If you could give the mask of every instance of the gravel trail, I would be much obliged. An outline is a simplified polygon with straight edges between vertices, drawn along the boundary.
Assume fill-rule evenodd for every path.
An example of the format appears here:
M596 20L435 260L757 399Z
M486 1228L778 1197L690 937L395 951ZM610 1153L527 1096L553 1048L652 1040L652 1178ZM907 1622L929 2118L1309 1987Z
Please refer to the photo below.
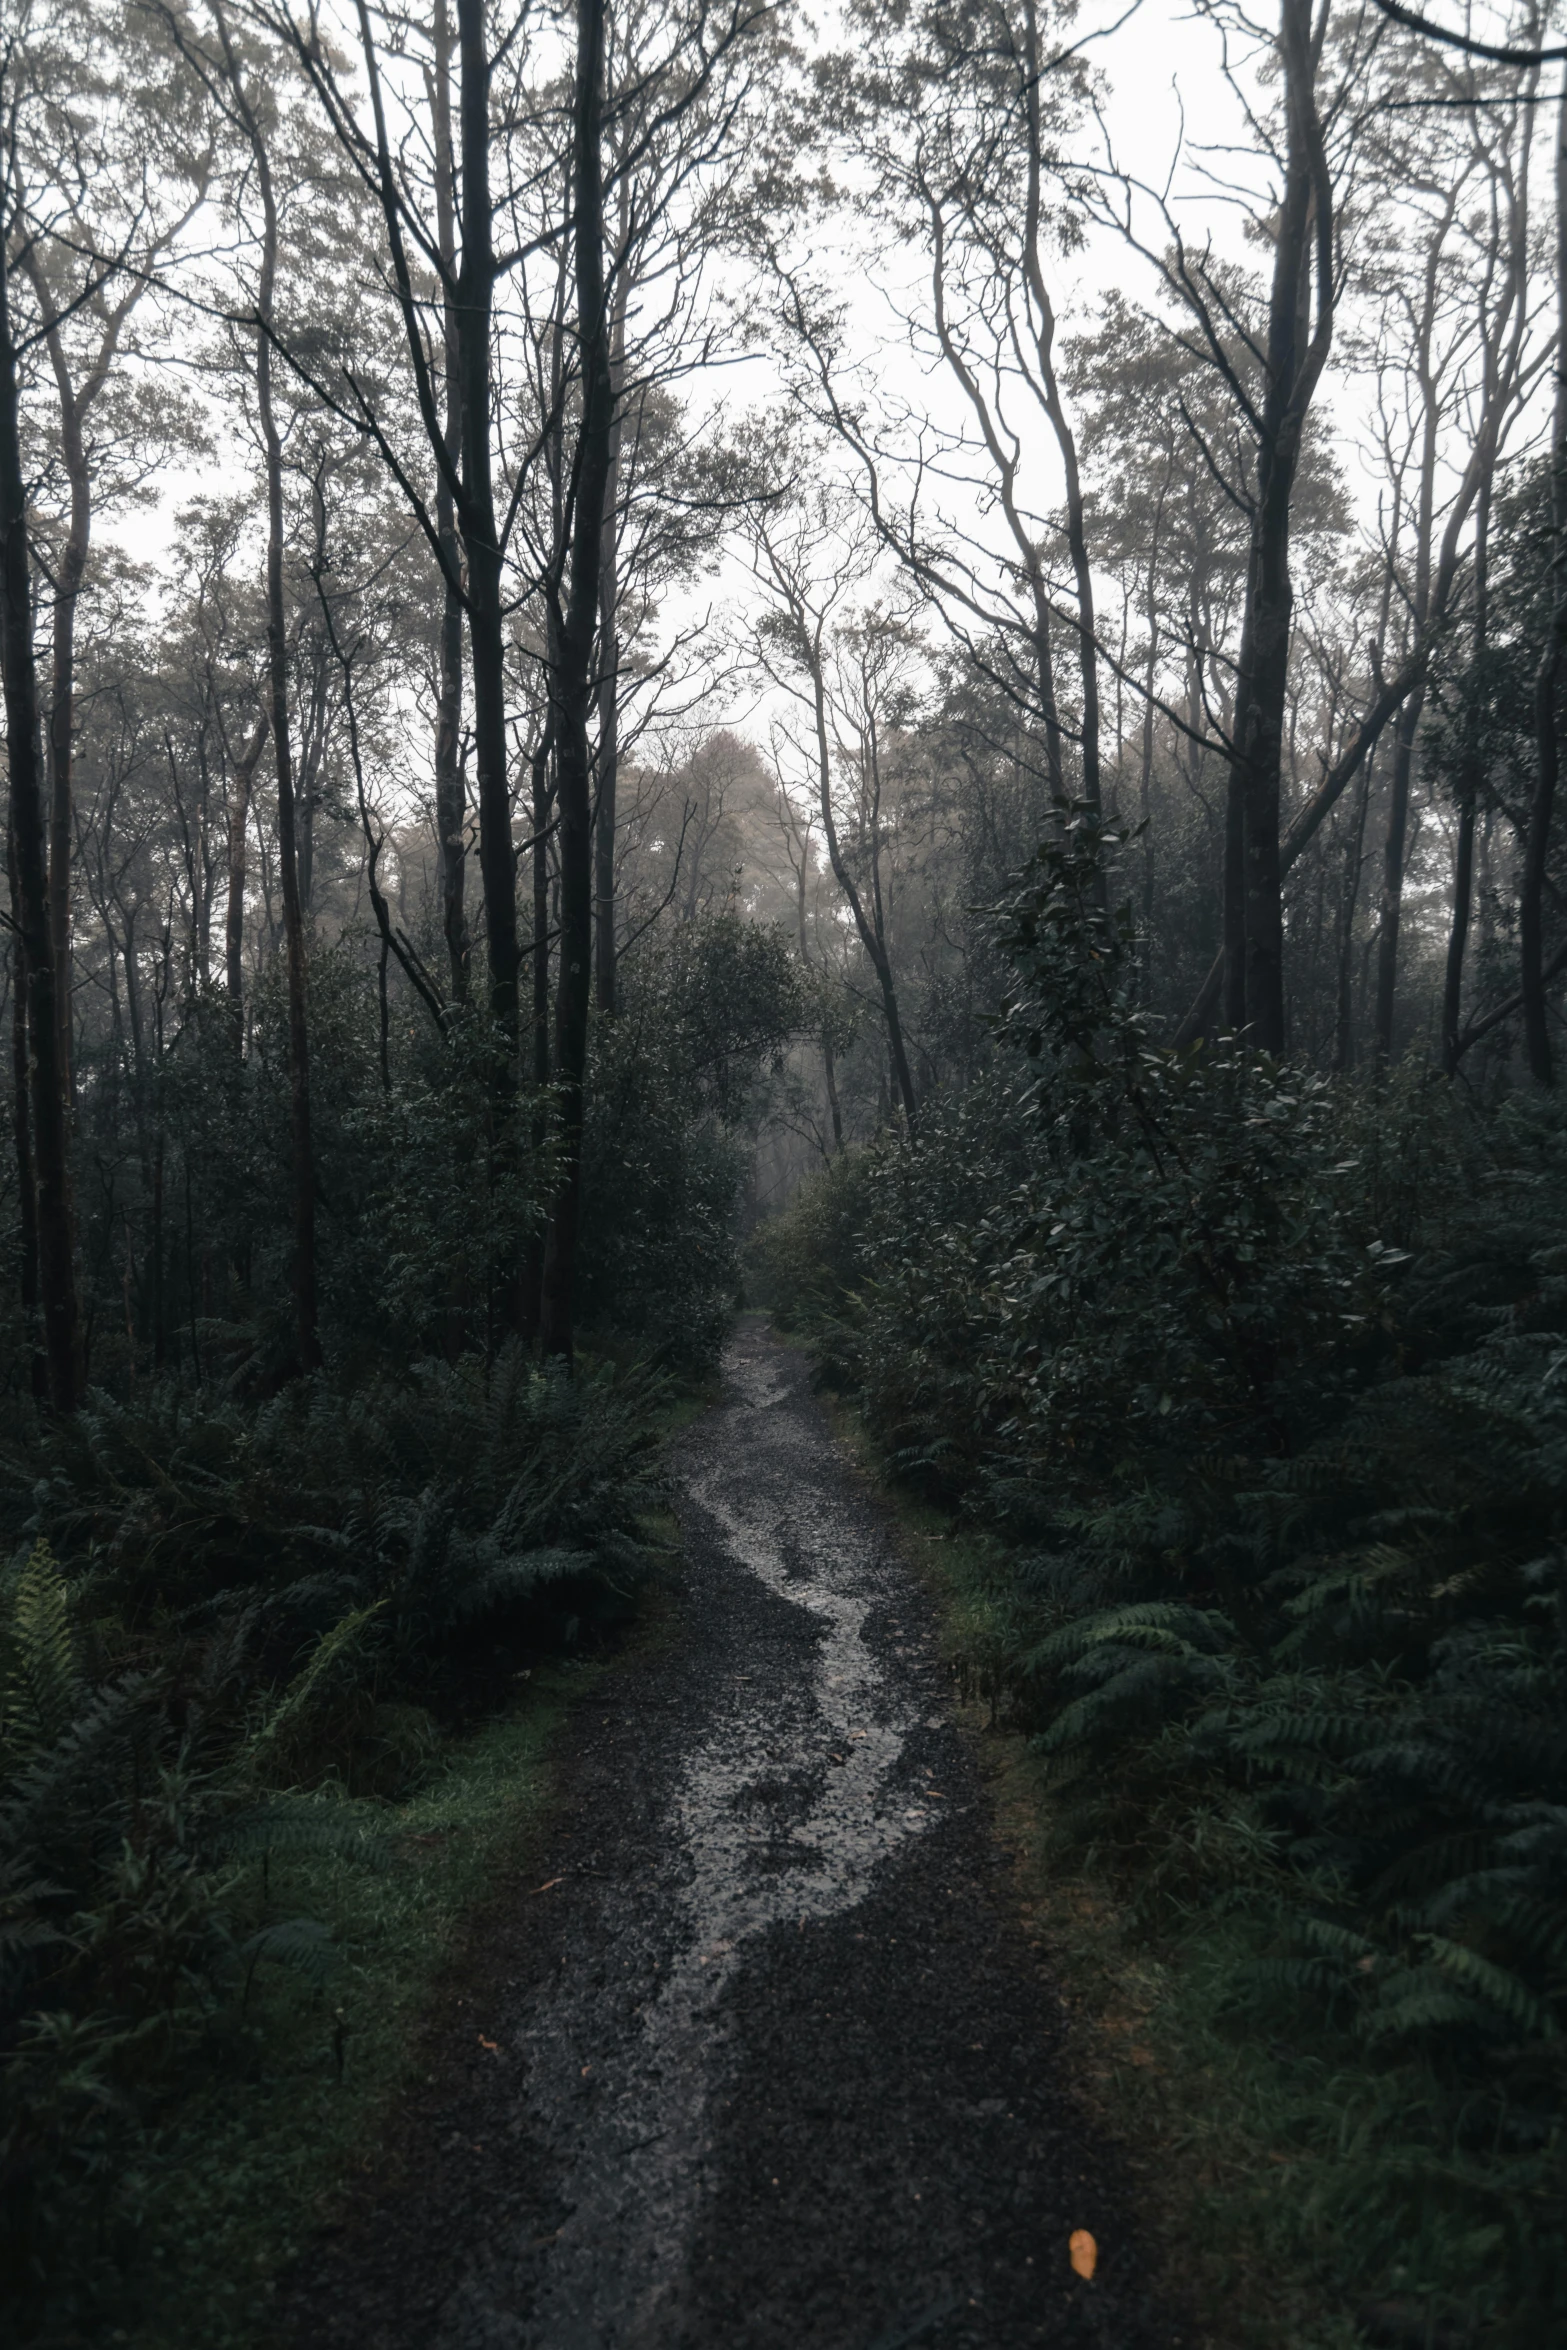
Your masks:
M804 1361L746 1321L727 1352L725 1398L677 1446L686 1567L672 1635L617 1673L572 1725L562 1803L534 1889L520 1884L466 1960L432 2050L433 2085L408 2107L381 2191L296 2280L290 2340L302 2350L1005 2350L1036 2344L1179 2350L1187 2329L1150 2297L1117 2165L1075 2103L1061 2007L1009 1899L1008 1855L996 1850L969 1740L952 1719L929 1606L809 1391ZM1066 2240L1080 2226L1099 2239L1102 2266L1091 2285L1071 2275Z

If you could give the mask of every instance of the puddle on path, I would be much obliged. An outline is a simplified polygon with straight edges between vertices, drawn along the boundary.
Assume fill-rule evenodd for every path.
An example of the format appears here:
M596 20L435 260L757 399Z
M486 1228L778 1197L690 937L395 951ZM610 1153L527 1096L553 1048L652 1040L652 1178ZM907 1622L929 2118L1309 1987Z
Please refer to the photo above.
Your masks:
M842 1465L817 1431L783 1409L792 1385L779 1363L742 1338L726 1362L731 1399L705 1423L684 1460L685 1516L705 1559L698 1604L735 1607L723 1584L749 1575L801 1622L763 1609L765 1635L744 1646L745 1607L729 1642L718 1632L714 1688L704 1694L699 1741L681 1766L655 1838L658 1910L614 1920L617 1891L605 1892L602 1929L662 1946L664 1969L634 2025L606 2049L603 1996L567 1975L529 2027L528 2109L558 2163L571 2209L548 2253L527 2320L502 2309L474 2281L450 2311L441 2342L543 2350L665 2350L678 2341L688 2246L709 2180L712 2109L728 2078L722 1995L764 1929L826 1917L858 1904L887 1858L929 1823L897 1778L906 1740L929 1706L905 1666L884 1664L865 1640L867 1617L907 1598L905 1572L844 1503Z

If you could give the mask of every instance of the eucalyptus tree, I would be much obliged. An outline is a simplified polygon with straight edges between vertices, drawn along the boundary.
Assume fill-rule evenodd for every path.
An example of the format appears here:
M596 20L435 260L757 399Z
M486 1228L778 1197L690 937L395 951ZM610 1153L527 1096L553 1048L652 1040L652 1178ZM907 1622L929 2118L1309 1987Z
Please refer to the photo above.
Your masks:
M1101 806L1100 662L1093 553L1076 432L1065 401L1052 275L1056 251L1077 241L1082 208L1061 149L1086 112L1082 43L1063 38L1034 0L981 0L978 6L925 5L892 13L867 3L850 11L852 45L823 59L814 83L828 147L859 191L855 207L890 243L886 298L918 357L941 370L957 395L958 421L948 422L895 386L889 369L869 397L856 376L844 302L812 274L795 219L777 218L764 253L782 292L782 329L801 366L800 394L852 452L876 531L956 636L1022 712L1052 799ZM1067 706L1057 668L1059 634L1072 645L1075 692ZM962 481L973 503L967 516L937 485Z
M758 502L750 518L750 560L764 602L755 633L755 659L765 680L796 704L799 726L779 722L774 738L786 747L817 810L832 871L876 980L896 1094L908 1129L916 1127L917 1105L888 933L882 879L881 743L886 694L909 647L905 632L885 627L881 614L864 607L863 587L875 539L861 517L818 481L781 500ZM808 443L788 452L808 474L813 453Z
M31 27L28 56L31 101L18 118L32 232L18 251L40 322L55 400L50 471L59 471L62 513L47 537L52 639L45 745L49 791L50 915L57 971L62 1067L70 1069L72 772L77 614L87 576L95 513L121 509L193 436L194 418L155 370L135 369L138 319L203 201L212 159L203 124L138 8L82 8L57 3ZM40 522L56 502L47 479L39 485Z
M1372 315L1363 339L1364 363L1375 379L1378 455L1383 478L1382 554L1402 620L1403 654L1421 641L1436 646L1450 622L1457 578L1442 549L1452 506L1477 516L1471 562L1471 599L1483 629L1485 524L1497 460L1539 369L1529 277L1530 162L1538 70L1455 63L1396 32L1379 63L1384 87L1410 93L1372 118L1364 143L1360 288ZM1391 1058L1411 783L1429 681L1422 674L1399 711L1390 766L1378 923L1374 1048L1379 1062ZM1457 880L1467 894L1469 857L1461 807Z

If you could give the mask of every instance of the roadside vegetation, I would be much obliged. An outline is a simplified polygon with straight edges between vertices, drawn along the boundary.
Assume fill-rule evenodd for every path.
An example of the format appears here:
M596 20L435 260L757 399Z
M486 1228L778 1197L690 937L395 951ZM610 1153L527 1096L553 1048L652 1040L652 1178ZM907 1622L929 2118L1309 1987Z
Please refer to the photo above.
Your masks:
M664 1554L657 1432L714 1371L750 1235L765 1291L849 1392L903 1486L963 1530L963 1666L1047 1785L1050 1828L1238 2065L1285 2046L1313 2085L1248 2070L1268 2229L1429 2337L1525 2344L1560 2326L1566 1997L1567 1133L1559 1081L1567 981L1567 237L1567 135L1552 135L1546 15L1497 0L1474 34L1383 0L1092 12L1035 0L850 0L812 20L784 1L12 0L0 46L0 624L6 811L0 1076L0 2329L65 2349L156 2309L145 2263L223 2204L261 2277L409 2035L473 1875L415 1839L449 1795L471 1860L535 1800L547 1710L624 1625ZM168 2339L220 2342L203 2268ZM294 2095L323 2151L291 2174L282 2153Z
M29 2342L97 2338L112 2318L149 2344L248 2340L278 2262L300 2241L416 2044L423 2006L493 1856L547 1798L546 1732L673 1555L658 1448L711 1374L737 1278L736 1204L762 1071L794 1014L789 959L766 932L717 923L642 964L651 1012L627 974L625 1025L596 1064L588 1114L584 1342L572 1370L498 1334L494 1293L526 1255L547 1175L521 1150L498 1177L462 1163L470 1077L461 1048L443 1061L417 1036L396 1060L390 1098L353 1050L374 995L342 971L321 1165L338 1212L322 1228L324 1369L279 1381L269 1265L283 1257L287 1191L272 1180L287 1101L235 1071L223 1159L205 1157L205 1097L193 1086L160 1105L171 1156L182 1159L228 1313L197 1311L161 1371L136 1348L65 1418L18 1396L0 1465L0 2311ZM454 1217L444 1168L472 1181L472 1213ZM657 1053L628 1049L645 1018L656 1018Z
M1514 1102L1489 1115L1420 1076L1339 1085L1223 1045L1172 1056L1151 1046L1126 929L1101 910L1099 838L1085 825L1041 851L996 926L1012 975L987 1079L928 1114L916 1147L892 1139L837 1164L758 1237L761 1286L857 1404L893 1474L985 1540L966 1548L953 1635L965 1674L1038 1759L1052 1849L1111 1886L1135 1934L1168 1963L1186 2013L1230 2047L1286 2045L1266 2123L1277 2165L1247 2192L1341 2286L1390 2301L1439 2338L1539 2342L1567 2310L1560 2218L1567 2147L1567 1841L1567 1579L1561 1540L1567 1489L1567 1131L1553 1103Z

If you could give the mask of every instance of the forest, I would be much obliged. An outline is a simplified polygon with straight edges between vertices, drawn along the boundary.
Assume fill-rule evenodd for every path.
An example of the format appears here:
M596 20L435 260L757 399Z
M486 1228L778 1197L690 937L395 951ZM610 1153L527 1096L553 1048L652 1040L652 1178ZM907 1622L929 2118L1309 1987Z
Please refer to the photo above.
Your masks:
M329 2165L372 2107L343 2103L378 2003L406 2040L440 1940L477 1901L491 1831L417 1822L533 1746L679 1574L670 1437L715 1395L737 1312L766 1312L931 1553L952 1671L993 1737L1023 1758L1051 1868L1090 1886L1161 1969L1176 2096L1212 2094L1229 2179L1212 2221L1318 2297L1294 2344L1543 2344L1567 2318L1567 811L1567 25L1539 0L1429 11L1386 0L845 0L817 15L771 0L0 0L0 631L8 818L0 1002L0 2323L50 2348L282 2342L220 2271L287 2258L245 2207L308 2192L258 2148L307 2105ZM1222 2261L1190 2291L1248 2306Z

